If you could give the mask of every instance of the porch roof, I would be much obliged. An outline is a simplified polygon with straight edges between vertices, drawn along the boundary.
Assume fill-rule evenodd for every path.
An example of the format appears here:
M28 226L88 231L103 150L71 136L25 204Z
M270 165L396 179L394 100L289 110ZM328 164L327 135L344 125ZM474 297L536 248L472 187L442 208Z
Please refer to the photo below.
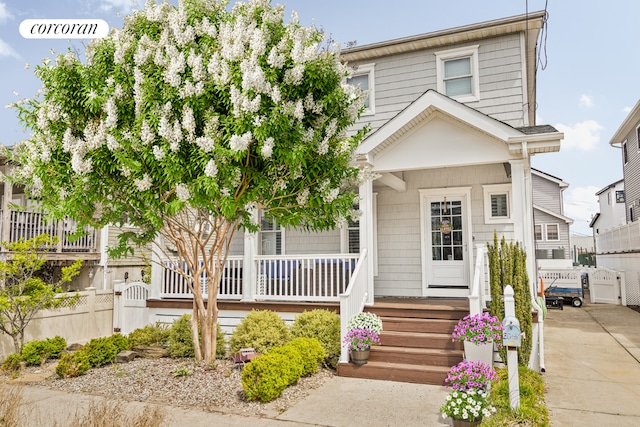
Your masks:
M550 126L537 126L518 129L482 113L477 110L430 89L368 137L358 148L358 154L363 157L371 164L375 164L375 158L381 153L400 142L417 129L437 117L446 119L455 123L456 127L477 132L486 136L491 140L503 142L509 150L495 161L505 161L511 158L520 158L539 153L559 151L563 134ZM448 166L446 163L440 166Z

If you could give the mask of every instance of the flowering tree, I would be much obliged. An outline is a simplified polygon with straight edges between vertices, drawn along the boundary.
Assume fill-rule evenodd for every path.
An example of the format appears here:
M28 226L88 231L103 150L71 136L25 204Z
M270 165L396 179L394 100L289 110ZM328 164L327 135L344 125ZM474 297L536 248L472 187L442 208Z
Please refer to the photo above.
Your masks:
M211 362L216 354L217 286L208 286L208 305L204 300L199 277L205 272L210 284L219 283L233 233L239 229L255 232L259 227L255 212L260 209L283 225L312 230L330 229L353 217L354 187L361 174L355 165L354 152L366 130L346 134L365 102L360 90L344 83L349 71L340 63L338 50L319 49L323 36L317 29L301 27L294 12L290 22L284 23L282 6L272 7L268 0L251 0L228 9L225 0L182 0L178 7L151 2L125 19L124 28L87 45L85 64L72 53L57 56L54 63L43 62L35 71L44 84L41 96L16 106L20 119L32 132L31 138L17 147L14 160L20 165L13 178L28 185L29 192L55 217L71 216L79 221L79 227L129 223L137 226L140 232L120 234L118 247L110 248L111 256L121 256L132 252L132 247L162 238L177 250L172 267L186 278L194 297L192 328L197 359ZM173 254L159 246L165 258Z

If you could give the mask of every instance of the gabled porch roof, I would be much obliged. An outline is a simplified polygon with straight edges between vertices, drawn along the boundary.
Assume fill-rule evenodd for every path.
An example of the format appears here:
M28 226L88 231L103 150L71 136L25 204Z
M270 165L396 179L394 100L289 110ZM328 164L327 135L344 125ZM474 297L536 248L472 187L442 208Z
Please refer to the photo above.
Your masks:
M550 126L521 129L517 129L437 92L433 90L428 90L412 103L367 138L358 149L358 154L377 170L393 170L400 160L398 156L406 158L417 157L416 149L431 149L431 158L435 151L455 150L459 157L446 156L439 160L441 164L408 162L407 169L422 167L441 167L456 164L474 164L494 162L504 162L512 159L526 157L532 154L559 151L563 135ZM424 140L430 140L428 146L424 145ZM384 156L386 162L379 162ZM404 150L397 149L402 145Z

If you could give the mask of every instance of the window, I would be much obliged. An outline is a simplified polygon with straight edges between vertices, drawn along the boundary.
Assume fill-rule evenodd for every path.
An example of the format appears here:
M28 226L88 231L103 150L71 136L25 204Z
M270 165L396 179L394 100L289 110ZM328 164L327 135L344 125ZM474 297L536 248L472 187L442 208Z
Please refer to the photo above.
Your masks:
M622 146L623 164L627 164L628 162L627 143L627 141L623 142Z
M347 79L347 83L358 86L364 91L368 93L367 99L365 101L365 109L362 115L375 114L374 68L375 64L365 64L357 66L351 77Z
M558 225L556 224L546 224L546 240L551 241L555 241L559 240L559 232Z
M534 226L535 240L537 241L541 241L543 240L542 229L542 225L539 224Z
M437 87L438 91L461 102L465 102L479 100L479 77L478 54L478 45L454 49L436 53L437 69Z
M510 205L511 201L511 184L499 184L495 185L483 185L484 197L484 209L485 223L501 223L512 222L511 215L511 209Z
M360 247L359 243L360 239L359 232L359 220L350 220L347 225L347 235L348 253L354 253L356 254L360 252Z
M640 150L640 127L639 125L636 129L636 134L638 149L639 152Z
M616 203L624 203L625 201L625 195L624 190L616 190Z
M260 233L261 249L261 255L281 255L284 253L283 248L283 231L280 226L275 220L268 218L261 212L261 229Z

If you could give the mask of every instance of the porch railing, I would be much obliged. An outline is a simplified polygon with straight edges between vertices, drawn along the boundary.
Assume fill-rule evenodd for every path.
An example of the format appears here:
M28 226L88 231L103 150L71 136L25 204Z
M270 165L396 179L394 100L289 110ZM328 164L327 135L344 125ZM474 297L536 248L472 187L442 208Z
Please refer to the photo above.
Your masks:
M364 248L356 265L351 279L346 290L340 296L340 311L341 337L344 337L348 331L348 321L354 315L363 311L366 302L368 298L367 275L362 272L366 269L367 252ZM348 349L342 346L340 358L340 362L348 363L349 359L349 354Z
M476 244L476 258L473 281L471 287L469 297L469 308L472 315L481 313L487 306L487 302L491 300L490 275L488 257L488 248L483 244Z
M98 252L97 234L96 229L86 228L87 233L79 238L72 241L71 236L76 230L77 222L71 219L60 220L56 221L50 221L45 214L38 212L18 210L10 210L10 216L8 230L0 230L1 239L11 242L16 242L22 238L26 240L44 234L58 237L58 245L53 252L66 252L70 253L77 252ZM0 210L0 217L3 217L4 211Z
M263 300L324 302L339 301L339 295L346 291L349 282L355 271L358 258L358 254L332 254L324 255L255 256L255 273L253 278L245 276L249 269L245 268L243 256L228 257L219 286L218 299L239 299L245 298ZM192 294L185 278L175 271L171 262L166 260L160 298L191 298ZM206 299L208 295L209 278L202 273L200 280L203 295ZM251 289L244 289L249 285Z

